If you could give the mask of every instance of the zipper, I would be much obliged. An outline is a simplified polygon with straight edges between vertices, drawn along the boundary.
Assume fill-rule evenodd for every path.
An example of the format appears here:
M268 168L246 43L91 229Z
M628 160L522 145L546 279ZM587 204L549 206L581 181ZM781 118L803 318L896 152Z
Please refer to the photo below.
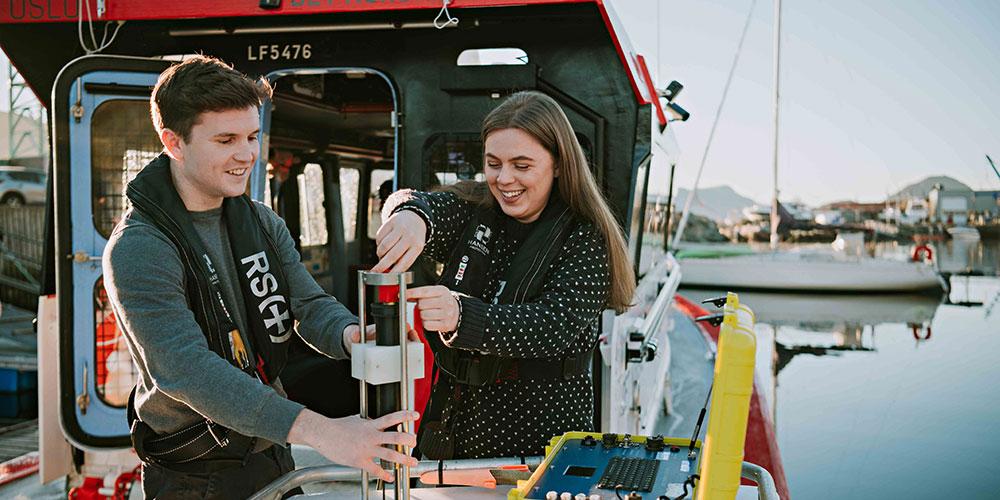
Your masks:
M229 445L229 441L228 434L224 439L220 440L211 427L216 423L212 420L206 417L206 426L209 433L218 445L223 448Z

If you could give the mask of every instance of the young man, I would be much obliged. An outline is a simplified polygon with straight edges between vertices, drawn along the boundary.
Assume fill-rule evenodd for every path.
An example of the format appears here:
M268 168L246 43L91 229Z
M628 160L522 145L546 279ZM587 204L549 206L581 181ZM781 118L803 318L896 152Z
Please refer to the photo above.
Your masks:
M284 397L280 377L290 336L296 333L317 350L336 359L346 359L361 333L354 315L321 289L305 269L283 222L270 210L245 196L247 181L259 151L259 106L272 92L267 82L254 82L217 59L196 56L163 72L151 96L151 116L165 151L146 166L126 188L131 207L113 233L104 253L105 286L140 375L128 406L133 446L144 464L143 487L147 498L245 498L294 467L287 443L308 444L333 462L361 468L390 481L392 477L374 462L375 458L414 465L415 461L381 444L415 445L414 435L383 431L417 415L402 411L371 421L355 417L328 419Z

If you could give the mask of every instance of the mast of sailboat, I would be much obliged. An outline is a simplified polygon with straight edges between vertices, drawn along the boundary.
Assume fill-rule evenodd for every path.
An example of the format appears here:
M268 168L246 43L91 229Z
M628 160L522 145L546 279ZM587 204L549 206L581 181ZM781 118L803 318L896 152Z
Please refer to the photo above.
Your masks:
M778 198L779 194L778 185L779 136L780 83L781 13L781 0L774 0L774 79L773 112L774 131L773 136L774 141L773 154L773 196L770 217L770 250L776 250L780 239L778 228L780 220L778 205Z
M990 156L987 153L986 157L991 166L998 177L999 179L1000 177L1000 173L994 163Z

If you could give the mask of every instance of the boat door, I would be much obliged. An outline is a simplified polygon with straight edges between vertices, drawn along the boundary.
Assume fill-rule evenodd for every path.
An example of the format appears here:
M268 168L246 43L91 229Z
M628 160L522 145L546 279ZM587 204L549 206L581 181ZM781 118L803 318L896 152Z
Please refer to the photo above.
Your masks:
M397 87L388 75L376 69L363 67L304 67L279 69L266 75L273 86L273 98L262 107L262 156L271 167L271 174L266 181L263 176L251 180L251 192L273 208L285 221L290 233L296 241L304 264L320 286L356 312L356 270L369 268L376 262L373 232L367 215L381 209L377 194L379 185L370 183L391 180L394 188L398 169L399 124Z
M60 372L60 418L65 437L80 448L128 447L129 443L125 406L136 375L127 349L118 329L103 286L101 257L109 237L125 208L124 186L162 147L149 119L149 96L158 76L171 61L113 56L84 56L73 61L63 68L54 85L52 104L52 122L56 256L57 296L59 300Z
M282 218L296 243L304 266L321 287L357 313L357 270L369 268L377 262L374 237L378 228L381 203L378 193L381 185L395 186L398 169L399 120L397 87L388 75L375 69L363 67L301 67L279 69L266 75L273 86L272 99L262 107L262 157L270 170L269 175L251 178L250 189ZM329 417L340 417L357 414L359 404L357 381L350 376L350 362L333 360L317 352L297 336L293 336L289 346L288 362L280 378L289 398Z

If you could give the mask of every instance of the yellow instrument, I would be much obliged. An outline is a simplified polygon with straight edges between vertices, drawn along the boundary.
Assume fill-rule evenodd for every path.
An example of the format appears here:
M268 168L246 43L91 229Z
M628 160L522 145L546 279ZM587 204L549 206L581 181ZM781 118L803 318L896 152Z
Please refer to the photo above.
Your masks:
M708 426L702 460L701 477L696 490L695 500L733 499L739 487L750 402L753 389L756 342L753 326L755 321L753 313L746 305L740 305L737 294L729 292L723 313L723 322L720 329Z
M694 483L694 500L733 500L739 490L750 401L753 391L756 345L753 311L740 303L737 294L728 293L723 307L705 445L696 440L692 449L700 451L688 454L690 439L575 432L552 438L542 463L528 480L521 481L508 494L508 500L543 500L563 498L567 493L572 498L600 499L631 498L629 491L636 491L636 498L679 497L688 493L688 487ZM694 475L700 472L700 480L695 481ZM710 316L718 322L719 314ZM721 305L721 297L715 305Z

